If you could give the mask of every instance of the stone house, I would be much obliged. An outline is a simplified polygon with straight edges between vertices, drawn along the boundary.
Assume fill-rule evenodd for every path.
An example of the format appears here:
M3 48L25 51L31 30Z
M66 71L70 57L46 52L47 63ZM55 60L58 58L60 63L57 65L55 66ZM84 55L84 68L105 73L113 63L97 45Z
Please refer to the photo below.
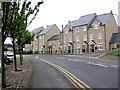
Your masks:
M25 51L27 51L32 50L34 54L35 53L38 53L39 47L38 48L39 41L37 35L38 37L38 34L45 28L42 26L40 27L39 27L35 29L30 33L33 35L34 35L34 41L31 42L31 44L26 44L25 47Z
M109 43L113 33L119 32L118 31L118 30L116 22L112 12L111 12L109 13L108 13L100 15L96 15L96 13L91 14L82 16L77 20L70 22L64 27L64 47L65 53L72 54L77 54L89 52L94 52L110 50L110 46Z
M48 54L61 54L60 45L61 44L60 40L61 40L60 34L56 34L58 35L54 35L49 39L48 40Z
M38 34L39 46L39 52L42 53L47 54L48 52L48 39L49 39L54 35L60 34L60 30L59 29L56 25L57 24L52 24L54 25L47 26L42 32Z
M120 32L116 33L113 33L109 43L110 45L110 50L118 50L116 49L120 48Z

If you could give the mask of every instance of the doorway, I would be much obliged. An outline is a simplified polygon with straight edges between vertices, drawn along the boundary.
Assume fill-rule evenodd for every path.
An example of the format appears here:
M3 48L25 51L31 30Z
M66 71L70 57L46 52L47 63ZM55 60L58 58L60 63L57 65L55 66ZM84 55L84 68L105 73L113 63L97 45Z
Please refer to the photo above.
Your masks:
M91 46L91 52L94 52L94 44L89 46Z
M68 54L72 53L71 52L71 48L72 47L68 46Z

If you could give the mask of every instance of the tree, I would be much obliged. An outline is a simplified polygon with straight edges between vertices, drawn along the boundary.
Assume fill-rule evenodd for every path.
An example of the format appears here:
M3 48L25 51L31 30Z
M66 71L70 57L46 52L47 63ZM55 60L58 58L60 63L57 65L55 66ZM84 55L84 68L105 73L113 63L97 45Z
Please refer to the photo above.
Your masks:
M22 33L18 35L17 39L17 43L19 46L20 59L20 63L22 66L23 57L22 52L23 54L23 46L26 44L30 44L31 42L32 40L33 42L34 36L32 35L31 34L28 30L23 30L23 32Z
M30 6L31 2L27 2L27 0L24 0L23 4L22 2L22 8L20 7L21 1L17 0L15 1L17 2L2 2L2 6L3 16L2 21L3 25L2 30L2 50L3 48L2 53L2 57L4 57L4 41L5 41L7 37L11 37L13 45L14 61L15 72L16 70L17 72L16 56L15 45L15 41L19 31L19 27L20 27L22 22L25 22L24 28L25 30L27 26L30 25L35 18L38 12L39 12L39 8L38 10L39 6L43 3L43 1L39 2L38 3L34 8L33 10ZM4 58L2 58L2 73L3 71L2 76L2 88L6 87L5 82L5 70L4 66L5 62L4 63ZM28 18L31 14L35 14L34 15L30 22L28 23L27 24Z

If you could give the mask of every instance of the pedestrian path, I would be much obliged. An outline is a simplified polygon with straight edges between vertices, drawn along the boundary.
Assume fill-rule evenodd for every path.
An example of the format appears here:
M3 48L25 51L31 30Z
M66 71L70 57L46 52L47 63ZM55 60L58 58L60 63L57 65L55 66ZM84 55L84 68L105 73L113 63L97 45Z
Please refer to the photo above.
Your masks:
M42 60L37 60L37 59L35 60L31 60L33 67L33 72L32 79L30 84L30 88L74 88L73 84L70 82L69 81L65 76L53 67L44 62L40 61Z

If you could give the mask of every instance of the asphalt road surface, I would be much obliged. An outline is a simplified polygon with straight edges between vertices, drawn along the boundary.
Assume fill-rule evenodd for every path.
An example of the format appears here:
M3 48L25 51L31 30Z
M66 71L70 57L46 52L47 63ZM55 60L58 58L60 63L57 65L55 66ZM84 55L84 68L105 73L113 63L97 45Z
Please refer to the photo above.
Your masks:
M26 57L31 59L33 66L34 69L33 73L40 73L34 70L37 70L35 69L39 70L40 66L39 67L39 63L35 63L35 60L39 61L44 60L48 61L57 65L65 69L71 73L86 84L92 88L118 88L118 83L119 85L120 78L118 78L118 62L116 61L103 60L99 60L94 58L89 58L79 57L67 55L68 56L58 55L28 55L30 56L26 56ZM42 75L38 75L36 76L32 76L38 78ZM31 84L34 84L39 83L37 82L35 83L35 81ZM70 86L70 82L67 86L69 87ZM68 81L66 82L65 83L65 84L69 82Z

